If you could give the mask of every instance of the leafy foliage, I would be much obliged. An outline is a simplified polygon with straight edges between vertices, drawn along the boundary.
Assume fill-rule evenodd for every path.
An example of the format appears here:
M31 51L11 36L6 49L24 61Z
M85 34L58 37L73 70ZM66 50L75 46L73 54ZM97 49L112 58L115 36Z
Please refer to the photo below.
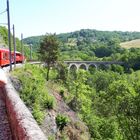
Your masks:
M36 66L26 65L24 69L18 69L12 73L17 76L20 80L22 85L22 89L20 95L20 96L29 108L31 108L33 115L39 124L42 122L45 116L45 109L52 109L54 107L55 103L54 98L51 96L49 96L47 90L45 86L46 82L45 78L44 77L45 74L43 69L39 68Z
M100 60L99 58L105 57L103 58L109 57L108 60L112 60L114 56L115 54L115 56L119 54L122 55L125 51L125 49L120 47L120 43L123 42L135 39L140 39L140 33L138 32L119 32L115 31L113 32L105 31L101 31L86 29L81 29L80 31L70 32L72 33L67 33L56 35L61 42L60 53L61 51L60 56L62 56L58 59L65 60L69 60L67 59L74 60ZM24 39L25 43L29 44L33 44L35 49L39 48L39 44L44 37L45 36L38 36L36 37L32 37ZM116 59L118 60L119 58L119 61L121 57L120 57Z
M58 58L58 51L59 43L55 35L46 35L40 45L39 51L37 52L39 52L39 56L40 60L44 61L47 65L47 82L49 79L49 75L50 67L55 64Z
M0 35L3 41L7 46L8 44L8 30L4 27L0 26Z
M56 122L57 126L60 130L63 130L64 126L66 126L69 121L68 117L64 116L65 115L58 114L56 118Z
M125 74L121 73L121 76L119 73L110 71L95 71L91 74L88 72L80 70L74 74L77 76L73 76L73 73L69 73L69 76L67 80L68 83L65 85L71 94L69 95L71 99L68 103L72 109L76 111L79 115L83 121L85 121L89 128L92 139L93 138L96 140L104 140L102 139L109 140L136 140L140 138L139 131L140 124L139 121L139 102L138 104L139 98L139 89L136 85L136 78L139 82L140 78L138 73L137 77L133 72L132 75Z

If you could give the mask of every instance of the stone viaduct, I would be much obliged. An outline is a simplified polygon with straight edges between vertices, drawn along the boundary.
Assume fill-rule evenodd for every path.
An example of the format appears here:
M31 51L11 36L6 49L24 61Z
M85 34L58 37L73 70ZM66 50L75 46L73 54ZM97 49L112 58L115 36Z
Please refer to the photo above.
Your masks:
M63 62L68 65L68 69L70 70L72 68L76 68L77 71L80 67L81 68L87 70L89 70L90 67L95 67L96 69L100 66L106 66L106 67L112 64L123 65L124 63L125 62L117 61L86 61L72 60L68 60Z

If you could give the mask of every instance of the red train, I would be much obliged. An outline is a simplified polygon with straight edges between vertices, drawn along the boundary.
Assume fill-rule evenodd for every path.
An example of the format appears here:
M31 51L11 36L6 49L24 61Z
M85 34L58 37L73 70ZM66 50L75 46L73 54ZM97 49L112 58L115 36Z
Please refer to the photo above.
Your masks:
M9 57L9 49L0 48L0 66L2 67L10 64ZM23 63L21 62L25 61L25 56L24 56L19 52L16 51L16 63ZM14 52L11 52L12 59L12 63L14 63Z

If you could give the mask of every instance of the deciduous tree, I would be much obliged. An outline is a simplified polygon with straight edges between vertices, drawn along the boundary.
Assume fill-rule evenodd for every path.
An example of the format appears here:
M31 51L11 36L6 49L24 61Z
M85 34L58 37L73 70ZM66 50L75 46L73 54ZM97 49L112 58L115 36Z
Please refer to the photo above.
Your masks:
M45 36L43 40L40 44L39 52L39 56L40 60L44 61L47 65L47 82L49 79L49 75L50 67L54 65L56 62L58 58L58 56L59 50L58 52L59 45L59 41L57 39L55 34L49 34Z

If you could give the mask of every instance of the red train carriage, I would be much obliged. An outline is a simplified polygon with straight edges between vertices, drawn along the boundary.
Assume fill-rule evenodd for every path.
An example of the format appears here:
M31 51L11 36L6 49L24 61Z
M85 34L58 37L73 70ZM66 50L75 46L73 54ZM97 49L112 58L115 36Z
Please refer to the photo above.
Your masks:
M4 66L9 65L10 61L9 60L9 50L7 49L0 49L0 66Z
M25 56L23 56L20 52L16 51L16 63L21 63L25 61Z
M0 49L0 66L2 67L10 64L9 57L9 50L7 49ZM24 56L19 52L16 51L16 63L21 63L25 61L25 56ZM11 52L11 56L12 58L11 62L14 63L14 52Z

